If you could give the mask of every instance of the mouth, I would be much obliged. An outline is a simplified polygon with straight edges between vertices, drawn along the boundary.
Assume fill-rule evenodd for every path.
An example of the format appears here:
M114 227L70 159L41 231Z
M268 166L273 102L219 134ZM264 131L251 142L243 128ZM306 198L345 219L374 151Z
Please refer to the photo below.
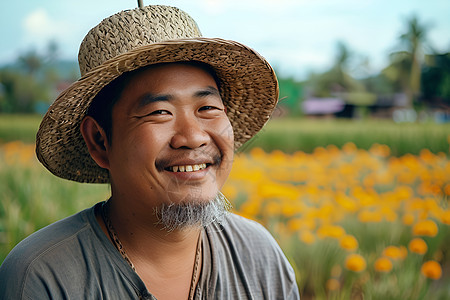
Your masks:
M211 167L216 166L220 166L222 159L220 155L212 155L214 156L199 158L201 157L193 158L182 157L171 159L161 159L156 161L155 163L157 170L161 172L164 171L174 173L190 173L203 171Z
M171 166L164 168L166 171L175 172L194 172L206 169L208 167L212 164L209 163L199 163L201 164L183 165L177 165Z

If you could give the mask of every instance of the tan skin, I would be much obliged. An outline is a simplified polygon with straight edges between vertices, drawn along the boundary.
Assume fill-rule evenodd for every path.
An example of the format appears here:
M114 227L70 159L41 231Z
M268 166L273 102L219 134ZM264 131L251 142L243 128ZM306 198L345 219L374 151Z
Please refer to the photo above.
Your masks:
M112 114L112 138L110 143L103 130L93 118L87 117L82 121L81 130L91 155L98 165L109 170L111 181L112 197L110 201L110 219L130 259L135 266L137 272L152 294L159 299L188 299L200 227L191 227L173 231L169 233L156 224L157 219L153 213L154 209L163 203L200 202L210 201L222 187L230 171L233 157L233 132L215 82L212 76L198 67L180 64L169 64L151 68L138 73L125 88L119 101L115 104ZM206 169L186 173L174 172L173 167L206 164ZM106 227L99 216L99 223L107 235Z

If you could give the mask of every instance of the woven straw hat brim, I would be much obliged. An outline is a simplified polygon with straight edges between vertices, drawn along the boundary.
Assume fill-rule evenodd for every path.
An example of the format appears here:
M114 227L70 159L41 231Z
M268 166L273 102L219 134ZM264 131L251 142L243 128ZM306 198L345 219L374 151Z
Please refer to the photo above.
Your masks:
M214 68L221 83L221 95L227 110L227 114L234 131L235 141L235 149L239 148L259 131L268 120L277 103L278 95L278 85L275 73L267 61L254 50L236 42L215 38L190 38L157 43L139 47L105 62L88 73L62 93L58 97L48 110L42 121L36 137L36 150L37 156L41 163L55 175L67 179L80 182L103 183L109 182L108 171L99 167L93 160L90 155L80 131L80 125L87 112L92 100L101 89L123 73L153 64L186 61L199 61L209 64Z

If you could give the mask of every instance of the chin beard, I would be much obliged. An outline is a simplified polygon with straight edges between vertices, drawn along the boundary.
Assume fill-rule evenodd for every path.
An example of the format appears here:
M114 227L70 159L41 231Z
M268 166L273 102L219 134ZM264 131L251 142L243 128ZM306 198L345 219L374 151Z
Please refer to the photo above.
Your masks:
M154 209L154 213L158 220L157 224L162 226L162 229L168 232L184 229L190 227L199 227L199 228L208 226L213 223L223 224L224 221L232 206L231 204L222 193L219 192L213 200L203 203L193 202L164 204Z

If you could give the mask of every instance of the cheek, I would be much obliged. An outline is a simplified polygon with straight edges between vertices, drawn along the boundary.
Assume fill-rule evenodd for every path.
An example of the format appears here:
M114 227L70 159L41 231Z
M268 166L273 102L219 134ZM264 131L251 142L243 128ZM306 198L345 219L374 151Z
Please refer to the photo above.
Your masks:
M234 138L233 129L228 119L221 122L220 131L216 131L216 143L222 155L222 162L217 174L217 183L220 189L225 182L231 170L233 162L234 154Z
M215 139L217 142L219 148L223 155L229 155L229 153L234 153L234 136L233 129L230 122L229 121L227 117L225 120L221 120L220 124L219 124L214 128L218 128L215 132Z

